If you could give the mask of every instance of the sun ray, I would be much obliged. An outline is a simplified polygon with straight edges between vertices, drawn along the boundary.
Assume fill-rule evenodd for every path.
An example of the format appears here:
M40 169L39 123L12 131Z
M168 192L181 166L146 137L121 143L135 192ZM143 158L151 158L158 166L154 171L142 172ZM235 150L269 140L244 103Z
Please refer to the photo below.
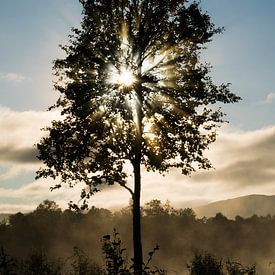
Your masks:
M121 26L120 37L120 45L117 53L119 65L109 65L107 81L117 93L117 97L122 98L127 109L132 118L134 125L133 131L138 131L137 122L137 111L140 97L135 94L135 85L141 84L142 88L143 106L144 117L142 121L142 134L144 141L151 149L150 154L159 155L161 150L159 142L160 135L164 126L169 126L165 119L165 115L162 109L165 108L167 113L178 112L180 111L170 107L174 102L169 102L169 98L162 93L163 90L178 90L177 60L180 53L181 49L169 46L168 44L160 46L156 49L148 48L145 55L140 58L133 48L129 37L128 26L123 22ZM139 72L137 70L138 66L142 66ZM137 63L141 60L141 64ZM154 102L154 106L150 105ZM109 97L114 99L115 97Z

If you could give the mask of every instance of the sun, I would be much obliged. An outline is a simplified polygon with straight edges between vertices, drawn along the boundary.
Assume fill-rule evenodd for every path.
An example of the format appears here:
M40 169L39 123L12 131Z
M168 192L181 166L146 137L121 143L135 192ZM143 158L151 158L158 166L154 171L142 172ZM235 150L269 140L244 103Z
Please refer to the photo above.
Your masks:
M118 78L118 82L125 86L129 86L133 85L134 81L135 83L135 78L132 72L127 70L124 68L123 67L120 73Z
M113 85L114 84L125 87L129 87L133 85L136 81L136 79L132 71L127 69L124 67L123 66L120 70L112 71L111 74L110 81Z

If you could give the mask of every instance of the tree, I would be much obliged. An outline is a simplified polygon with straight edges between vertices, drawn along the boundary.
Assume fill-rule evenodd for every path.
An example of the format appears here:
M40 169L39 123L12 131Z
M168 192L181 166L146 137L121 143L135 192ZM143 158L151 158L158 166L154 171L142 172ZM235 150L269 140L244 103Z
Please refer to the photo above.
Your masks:
M58 79L54 87L61 95L53 108L61 108L64 119L52 122L51 126L47 128L48 136L43 138L38 145L39 157L47 166L38 171L38 177L61 177L61 183L68 183L72 188L76 182L84 182L86 186L80 195L85 204L91 195L108 185L119 184L130 192L133 203L134 274L141 274L142 266L142 255L140 213L141 165L149 171L167 172L171 168L180 168L184 175L190 174L196 167L207 169L212 166L202 153L215 138L217 126L223 119L223 113L217 108L213 107L216 102L231 103L238 101L238 97L231 93L227 84L215 85L209 76L210 65L199 62L200 53L206 43L210 41L213 35L222 31L211 23L209 15L202 12L197 3L190 3L186 0L80 0L83 6L83 19L80 29L73 29L69 45L62 47L66 53L66 58L55 60L54 69ZM133 165L134 187L127 185L127 172L125 168L126 163ZM54 187L59 188L62 184L58 184Z
M35 211L35 213L61 213L61 209L55 201L48 200L44 200L43 202L38 205Z

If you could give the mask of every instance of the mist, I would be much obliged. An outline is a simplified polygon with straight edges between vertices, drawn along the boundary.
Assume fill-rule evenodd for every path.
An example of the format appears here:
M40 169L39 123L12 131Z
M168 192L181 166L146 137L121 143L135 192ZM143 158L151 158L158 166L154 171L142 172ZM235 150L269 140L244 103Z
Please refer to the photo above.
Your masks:
M152 200L142 207L142 231L145 262L148 257L148 253L158 244L160 248L155 254L151 265L168 270L168 274L188 274L187 265L192 259L194 253L206 251L212 254L219 259L238 261L245 265L256 265L258 274L271 274L272 268L270 264L275 258L275 216L269 216L261 217L254 215L248 218L238 216L234 219L229 219L220 213L210 218L197 218L195 213L191 208L175 209L168 203L162 203L158 200ZM107 209L92 207L87 213L79 213L68 210L62 211L54 201L44 201L33 212L25 214L19 213L12 215L7 219L3 220L0 226L0 244L8 254L17 259L23 259L27 257L32 249L43 249L51 259L68 259L72 253L74 247L78 247L88 255L97 265L104 266L104 260L102 252L102 237L107 234L112 235L114 229L119 232L122 244L126 249L125 255L130 263L132 258L131 211L129 206L113 213Z

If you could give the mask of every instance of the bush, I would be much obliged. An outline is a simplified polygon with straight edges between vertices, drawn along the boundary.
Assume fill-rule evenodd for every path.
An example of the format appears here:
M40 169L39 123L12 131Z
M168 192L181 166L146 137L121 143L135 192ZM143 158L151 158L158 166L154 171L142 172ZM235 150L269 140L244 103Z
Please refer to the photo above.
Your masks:
M17 262L10 256L6 253L2 247L1 246L0 253L0 274L3 275L14 275L16 274L15 271L17 267Z
M103 245L102 246L103 253L105 257L107 275L129 275L134 274L133 265L128 266L128 262L123 253L126 252L126 249L121 247L122 243L118 233L114 229L113 238L109 235L105 235L102 240ZM149 266L153 257L155 253L159 248L158 245L152 251L148 253L149 258L146 263L147 264L143 263L143 275L152 275L154 274L159 275L163 275L167 274L165 270L159 269L158 267L154 267L154 269Z
M42 249L33 249L27 258L22 262L20 266L21 268L20 274L25 275L61 275L62 267L63 263L59 260L55 261L50 261L47 256L46 252Z
M82 250L77 247L73 247L73 255L70 257L68 259L70 263L71 268L69 272L68 271L68 275L104 275L104 273L101 267L93 262Z
M217 259L212 255L210 253L204 252L202 253L196 253L190 264L187 266L190 272L190 275L256 275L256 269L255 265L249 266L248 267L244 266L240 263L228 260L225 264L222 259Z
M196 253L193 259L192 260L190 265L188 265L188 269L190 270L190 275L223 275L223 269L222 260L218 260L208 253L204 253L202 254Z

